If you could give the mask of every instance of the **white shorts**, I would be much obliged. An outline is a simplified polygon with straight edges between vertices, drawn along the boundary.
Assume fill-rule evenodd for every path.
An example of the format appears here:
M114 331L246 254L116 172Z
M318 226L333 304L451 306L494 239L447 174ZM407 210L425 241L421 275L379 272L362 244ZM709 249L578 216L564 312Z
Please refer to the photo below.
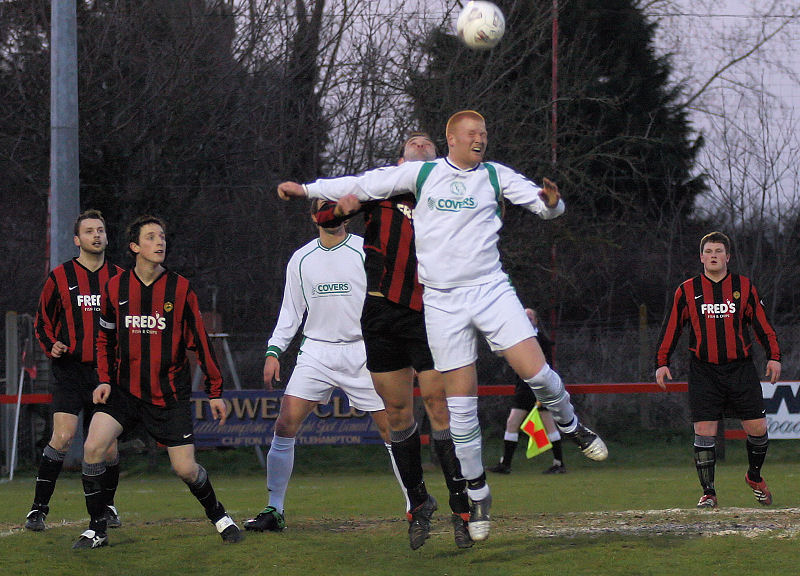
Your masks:
M329 403L334 387L340 388L348 397L352 407L365 412L373 412L385 409L383 402L375 390L369 373L366 368L366 354L363 341L344 344L332 344L306 339L302 345L295 368L285 390L285 394L323 404Z
M478 333L485 338L492 351L505 350L526 339L535 336L537 332L530 322L509 280L505 277L482 285L439 289L425 287L423 296L425 317L428 339L436 370L447 371L469 365L477 360Z

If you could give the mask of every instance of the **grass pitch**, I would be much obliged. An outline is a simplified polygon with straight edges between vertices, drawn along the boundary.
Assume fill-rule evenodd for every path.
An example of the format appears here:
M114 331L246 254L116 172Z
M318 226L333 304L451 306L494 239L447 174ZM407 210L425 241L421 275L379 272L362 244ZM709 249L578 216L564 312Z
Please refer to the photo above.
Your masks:
M590 463L571 447L566 447L568 475L544 476L539 472L549 464L549 454L529 461L519 457L510 476L489 475L494 499L491 539L468 550L457 550L452 540L445 486L438 470L426 471L426 482L440 504L429 541L418 551L409 550L402 510L404 503L381 447L299 447L297 464L287 498L287 530L281 533L248 533L244 543L224 546L185 485L169 473L163 457L157 473L148 473L135 457L123 461L124 472L116 501L124 526L110 532L110 548L75 552L69 548L88 522L78 473L66 471L59 480L44 533L28 533L21 528L33 494L35 471L20 471L15 482L0 484L0 574L105 575L193 574L368 575L508 575L553 574L576 575L790 574L796 572L796 552L800 535L800 494L797 490L800 444L789 441L772 441L764 473L776 499L772 507L760 507L742 479L746 468L743 442L728 442L728 459L717 466L717 485L721 508L712 512L693 508L700 494L691 457L690 440L651 439L655 446L645 442L635 445L612 444L608 462ZM265 505L265 482L251 451L201 452L198 458L208 469L218 494L238 523L256 513ZM486 462L492 462L500 447L488 446Z

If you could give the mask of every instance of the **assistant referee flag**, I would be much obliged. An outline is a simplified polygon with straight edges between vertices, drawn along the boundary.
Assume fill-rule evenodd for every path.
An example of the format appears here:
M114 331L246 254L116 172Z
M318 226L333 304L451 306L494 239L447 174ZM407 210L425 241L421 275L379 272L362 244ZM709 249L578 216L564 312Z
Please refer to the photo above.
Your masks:
M529 436L529 441L526 453L527 458L531 458L552 448L552 446L538 411L538 404L531 411L519 428Z

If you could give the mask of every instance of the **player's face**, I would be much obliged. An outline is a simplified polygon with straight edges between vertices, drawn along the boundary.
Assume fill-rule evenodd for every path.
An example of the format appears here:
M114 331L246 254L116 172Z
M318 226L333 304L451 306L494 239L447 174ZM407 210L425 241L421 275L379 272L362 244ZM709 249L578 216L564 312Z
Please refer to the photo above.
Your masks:
M726 251L724 244L712 242L709 242L704 245L700 259L703 264L706 275L716 275L724 273L727 269L727 266L730 256Z
M80 248L81 252L92 254L102 254L105 250L108 244L105 227L101 219L88 218L81 221L79 225L79 234L74 237L74 244Z
M416 136L412 138L405 144L403 157L405 161L428 161L436 159L436 152L434 143L429 139L423 136Z
M160 264L164 261L166 253L166 240L164 231L161 226L155 223L149 223L142 226L139 233L139 243L131 243L131 250L137 254L137 259L141 258L146 261L156 264Z
M468 168L474 166L482 161L488 144L488 137L484 120L473 117L464 117L452 129L448 137L449 157L456 165L462 168Z

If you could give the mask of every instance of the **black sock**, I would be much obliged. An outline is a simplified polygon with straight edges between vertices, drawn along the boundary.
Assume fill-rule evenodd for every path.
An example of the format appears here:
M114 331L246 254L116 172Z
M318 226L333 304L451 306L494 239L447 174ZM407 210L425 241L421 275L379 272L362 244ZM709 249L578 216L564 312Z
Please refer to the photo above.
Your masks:
M390 432L392 452L403 484L406 489L412 510L426 501L428 494L423 479L421 456L420 434L415 423L406 430Z
M48 505L54 491L57 479L63 466L63 462L67 452L57 451L48 444L44 449L42 457L37 474L35 491L33 509L43 509L48 508L49 511Z
M504 440L504 453L501 462L506 468L511 468L511 465L515 451L518 445L518 441Z
M476 478L471 480L467 480L467 487L472 490L477 490L483 488L486 484L486 475L484 471L480 476Z
M186 482L191 492L204 508L206 515L214 524L226 514L224 507L217 499L215 492L206 471L202 466L198 465L198 475L194 482Z
M82 468L83 468L82 481L87 510L90 516L90 521L89 528L99 533L106 533L106 526L105 516L106 506L105 495L103 491L102 479L106 468L105 462L91 464L84 462Z
M119 480L120 470L119 461L118 457L114 463L106 463L106 471L102 478L103 485L103 489L105 496L106 505L114 505L114 500Z
M755 482L759 482L763 479L760 474L762 467L764 463L769 443L767 433L756 437L748 435L746 443L749 467L748 470L748 477Z
M466 491L466 480L462 478L461 470L449 429L439 431L432 429L433 447L441 466L444 477L449 493L449 504L452 511L457 514L469 513L469 500Z
M552 442L552 451L554 460L557 460L559 465L563 465L563 457L562 440L557 440Z
M715 446L700 446L694 445L694 457L699 480L705 494L716 495L714 484L715 460Z

